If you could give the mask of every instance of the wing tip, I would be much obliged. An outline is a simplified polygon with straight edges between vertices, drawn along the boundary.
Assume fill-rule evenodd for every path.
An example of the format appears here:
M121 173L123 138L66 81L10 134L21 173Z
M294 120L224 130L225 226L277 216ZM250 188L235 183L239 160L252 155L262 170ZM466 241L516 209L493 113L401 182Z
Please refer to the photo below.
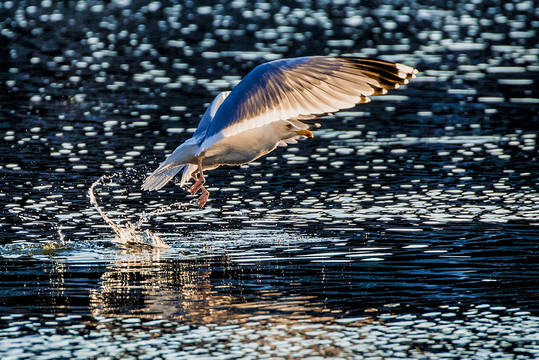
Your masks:
M419 72L418 69L399 63L395 63L395 67L396 67L398 71L398 75L400 78L405 80L403 84L409 84L408 79L412 79L416 78L416 74L420 73Z

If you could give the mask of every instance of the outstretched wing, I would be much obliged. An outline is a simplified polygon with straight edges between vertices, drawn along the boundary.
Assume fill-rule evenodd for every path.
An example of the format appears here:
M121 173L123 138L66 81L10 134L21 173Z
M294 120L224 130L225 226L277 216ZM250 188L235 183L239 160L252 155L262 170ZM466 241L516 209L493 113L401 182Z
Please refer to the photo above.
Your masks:
M370 101L369 96L384 95L388 89L393 89L408 83L407 79L415 77L417 70L405 65L380 60L351 57L335 57L313 56L278 60L260 65L250 72L232 91L218 108L213 119L207 128L205 136L200 143L199 154L223 138L232 136L241 132L281 120L304 118L336 112L342 109L351 108L357 104Z
M194 137L206 131L209 125L213 119L217 111L220 106L230 93L230 91L226 91L218 94L211 103L208 107L206 111L201 119L193 136Z

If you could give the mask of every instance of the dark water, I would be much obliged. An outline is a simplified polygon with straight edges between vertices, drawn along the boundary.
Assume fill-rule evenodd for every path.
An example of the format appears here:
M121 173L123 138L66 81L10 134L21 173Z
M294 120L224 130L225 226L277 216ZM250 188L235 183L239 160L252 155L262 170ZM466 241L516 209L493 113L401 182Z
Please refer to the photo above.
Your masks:
M536 358L539 353L539 272L538 268L539 184L538 175L539 87L538 11L534 2L367 2L225 2L57 1L0 2L0 178L0 355L1 359L38 358L381 358ZM253 66L272 59L316 54L374 56L419 68L420 74L407 86L348 111L324 119L314 138L279 150L249 166L222 168L208 173L210 202L200 211L184 190L172 184L152 194L139 190L143 177L194 131L200 115L218 92L231 89ZM115 233L91 203L87 190L104 175L94 188L99 207L124 230L129 222L160 237L169 248L114 243Z

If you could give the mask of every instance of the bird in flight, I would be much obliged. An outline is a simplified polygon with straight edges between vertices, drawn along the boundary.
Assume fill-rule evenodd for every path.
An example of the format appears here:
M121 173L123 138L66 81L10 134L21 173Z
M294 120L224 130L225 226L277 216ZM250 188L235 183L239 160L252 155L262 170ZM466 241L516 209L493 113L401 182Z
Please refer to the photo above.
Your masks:
M271 61L257 66L231 90L218 94L207 109L192 137L179 146L174 151L143 183L142 189L150 191L162 188L183 168L180 187L192 179L194 183L189 190L192 195L200 191L199 207L204 207L210 194L205 188L205 171L214 169L222 165L240 165L249 163L273 151L276 147L294 143L300 138L313 138L311 130L319 126L313 120L359 104L369 102L370 96L385 95L388 89L395 89L409 81L419 71L409 66L376 59L353 57L310 56Z

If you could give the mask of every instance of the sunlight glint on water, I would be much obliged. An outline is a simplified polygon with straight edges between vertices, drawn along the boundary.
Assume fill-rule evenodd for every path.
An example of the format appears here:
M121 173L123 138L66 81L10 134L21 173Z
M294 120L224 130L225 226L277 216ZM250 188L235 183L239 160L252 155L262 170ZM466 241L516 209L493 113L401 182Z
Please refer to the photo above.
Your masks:
M537 6L531 0L424 2L317 1L313 2L217 1L60 1L0 1L0 42L6 56L0 57L0 195L4 210L0 215L0 359L57 358L229 358L262 359L266 358L535 359L539 357L537 268L539 212L538 145L539 123L539 67ZM306 55L349 55L380 58L416 67L421 73L406 87L366 104L322 119L314 139L281 149L247 166L222 168L207 173L211 201L201 211L187 193L173 184L155 192L140 191L141 180L194 131L207 106L219 92L232 89L253 67L267 61ZM156 245L160 236L170 247L164 250Z

